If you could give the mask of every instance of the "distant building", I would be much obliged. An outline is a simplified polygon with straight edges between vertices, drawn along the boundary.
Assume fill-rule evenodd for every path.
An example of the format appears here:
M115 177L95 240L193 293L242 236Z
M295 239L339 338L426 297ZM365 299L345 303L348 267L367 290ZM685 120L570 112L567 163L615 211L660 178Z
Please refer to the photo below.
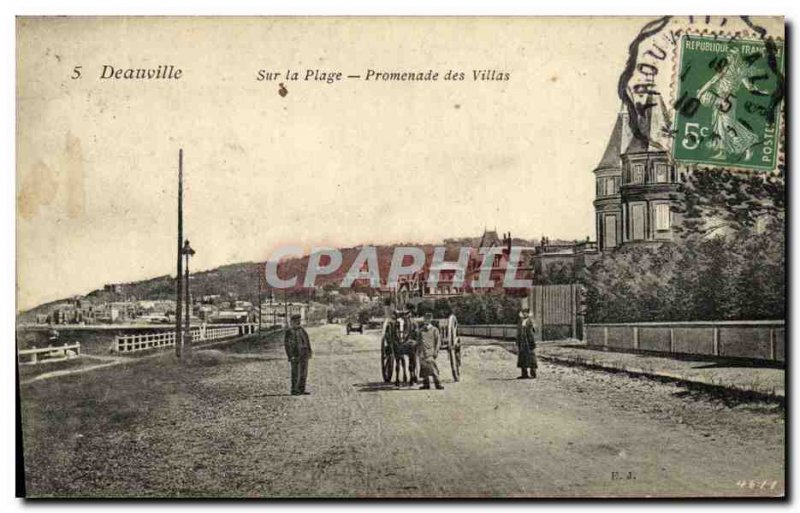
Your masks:
M123 284L105 284L104 287L104 291L119 294L124 294L125 290L125 285Z
M69 324L74 322L75 314L74 306L68 303L61 303L52 307L49 314L49 321L53 324Z
M135 321L142 323L153 324L169 324L174 320L174 316L169 316L165 314L145 314L135 319Z
M248 311L232 310L220 310L207 320L210 323L246 323L251 321L251 317Z
M286 326L290 317L295 314L301 314L301 324L306 325L308 310L308 305L304 303L281 302L268 299L261 304L261 321L263 325L267 326L271 325ZM258 322L257 316L254 322Z
M604 153L594 172L596 183L596 198L594 202L596 217L596 235L600 251L612 249L628 243L643 243L673 240L676 227L683 221L671 208L678 199L678 186L680 179L680 170L670 163L666 150L665 140L670 134L665 133L668 125L664 103L657 96L656 105L640 115L637 125L643 138L637 137L632 131L628 111L623 111L619 113Z
M455 282L456 276L456 271L450 268L449 263L435 265L431 264L428 268L428 277L433 272L438 271L438 279L435 287L425 282L423 296L435 298L444 297L450 297L464 295L467 291L467 287L466 280L462 278L462 283Z
M485 230L478 244L473 250L466 273L467 281L467 290L474 293L500 292L498 291L509 292L504 287L505 276L511 262L510 257L512 249L521 249L520 254L516 264L517 268L516 279L531 279L533 268L530 264L532 247L513 247L511 233L504 233L502 240L498 237L496 230L489 231ZM488 251L498 247L489 265L489 280L495 283L490 287L473 287L473 282L479 281L484 261Z
M198 305L194 305L193 310L200 319L206 322L208 322L217 315L218 309L215 305L205 304Z
M80 297L76 297L71 300L54 305L50 310L46 317L46 322L53 324L94 324L97 320L97 310L91 302Z
M118 302L111 302L107 304L110 309L117 312L116 315L115 321L126 322L131 320L137 317L141 314L141 310L135 301L120 301Z
M140 300L136 302L136 305L141 312L145 314L161 314L174 313L176 308L176 301L171 299L158 299L156 300Z
M532 274L532 268L530 260L533 248L513 246L510 232L503 234L502 241L495 230L485 230L476 246L470 248L470 254L464 274L461 280L457 281L457 271L451 267L458 260L458 255L453 255L440 264L430 264L420 278L420 285L423 297L439 298L459 296L473 293L508 292L504 287L506 272L510 264L510 256L512 249L517 248L521 249L517 267L516 279L530 279ZM490 287L474 287L473 282L479 280L486 252L494 251L491 261L487 262L489 279L495 283ZM432 286L429 282L431 273L438 270L438 279L436 285Z
M115 302L108 302L99 304L94 307L94 316L96 323L103 324L121 323L130 322L139 317L146 312L136 301L117 301Z

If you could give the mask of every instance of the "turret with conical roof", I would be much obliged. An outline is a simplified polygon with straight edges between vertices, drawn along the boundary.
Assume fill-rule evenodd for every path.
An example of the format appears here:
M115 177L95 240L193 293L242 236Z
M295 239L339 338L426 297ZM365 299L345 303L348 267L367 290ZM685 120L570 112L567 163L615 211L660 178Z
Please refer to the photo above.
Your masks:
M630 136L627 120L627 113L622 110L618 115L602 157L594 171L596 182L596 198L594 202L596 213L596 235L599 247L609 249L617 246L621 236L620 226L621 222L621 207L619 190L622 179L622 163L621 156L623 148L627 146Z
M666 108L660 96L653 96L646 102L647 108L629 113L625 107L619 114L600 162L594 170L597 186L597 193L595 201L597 237L600 250L608 250L630 242L658 242L673 239L674 228L681 219L670 209L677 197L679 177L678 171L671 162L667 151L671 128Z
M595 169L595 173L608 169L621 169L621 161L620 157L630 140L630 129L627 122L628 116L623 107L618 115L602 157Z

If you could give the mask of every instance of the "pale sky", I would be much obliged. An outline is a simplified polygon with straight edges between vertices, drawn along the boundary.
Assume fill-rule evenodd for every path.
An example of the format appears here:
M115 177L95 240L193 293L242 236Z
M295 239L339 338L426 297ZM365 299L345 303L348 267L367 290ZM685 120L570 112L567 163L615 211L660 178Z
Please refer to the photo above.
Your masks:
M521 237L594 238L592 170L600 159L620 106L616 90L630 43L647 20L641 18L459 19L152 19L57 18L20 20L18 27L18 116L17 169L18 309L111 284L175 273L177 149L183 148L186 185L185 233L196 250L191 269L202 270L233 262L265 260L278 244L351 246L364 243L437 242L445 237L478 236L485 225ZM290 94L278 96L278 82L256 82L258 69L278 71L316 69L364 75L368 69L387 71L464 71L467 77L461 82L377 83L348 79L332 84L282 80ZM120 68L173 64L184 71L179 81L98 80L103 63ZM509 82L474 82L472 69L491 69L511 73ZM74 66L82 66L82 79L70 80Z

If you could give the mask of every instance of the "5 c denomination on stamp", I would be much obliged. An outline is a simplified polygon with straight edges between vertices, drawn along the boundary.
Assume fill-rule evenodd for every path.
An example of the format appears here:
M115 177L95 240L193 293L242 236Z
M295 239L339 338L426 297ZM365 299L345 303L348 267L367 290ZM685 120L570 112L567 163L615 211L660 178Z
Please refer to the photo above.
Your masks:
M688 35L682 37L675 120L676 138L673 148L673 155L676 161L709 165L770 170L775 169L780 122L780 103L783 96L782 79L784 48L780 42Z

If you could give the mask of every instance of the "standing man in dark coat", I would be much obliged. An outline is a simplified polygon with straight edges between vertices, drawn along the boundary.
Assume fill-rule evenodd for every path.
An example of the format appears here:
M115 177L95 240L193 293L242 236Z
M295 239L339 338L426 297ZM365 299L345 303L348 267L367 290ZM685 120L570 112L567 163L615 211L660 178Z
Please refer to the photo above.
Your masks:
M516 379L532 379L536 378L537 363L535 353L536 344L535 339L535 324L532 318L529 308L523 307L519 313L520 321L517 332L517 348L518 352L517 365L521 370L521 375Z
M436 389L440 390L444 388L441 384L439 378L439 372L436 360L441 344L441 335L439 330L436 326L432 324L432 314L426 314L424 323L420 325L417 331L417 357L419 364L420 374L423 384L419 389L430 389L430 378L432 378Z
M300 325L301 315L295 314L291 316L290 327L286 330L284 340L286 353L291 365L291 395L307 395L310 393L305 390L308 366L308 361L312 356L312 351L308 334Z

